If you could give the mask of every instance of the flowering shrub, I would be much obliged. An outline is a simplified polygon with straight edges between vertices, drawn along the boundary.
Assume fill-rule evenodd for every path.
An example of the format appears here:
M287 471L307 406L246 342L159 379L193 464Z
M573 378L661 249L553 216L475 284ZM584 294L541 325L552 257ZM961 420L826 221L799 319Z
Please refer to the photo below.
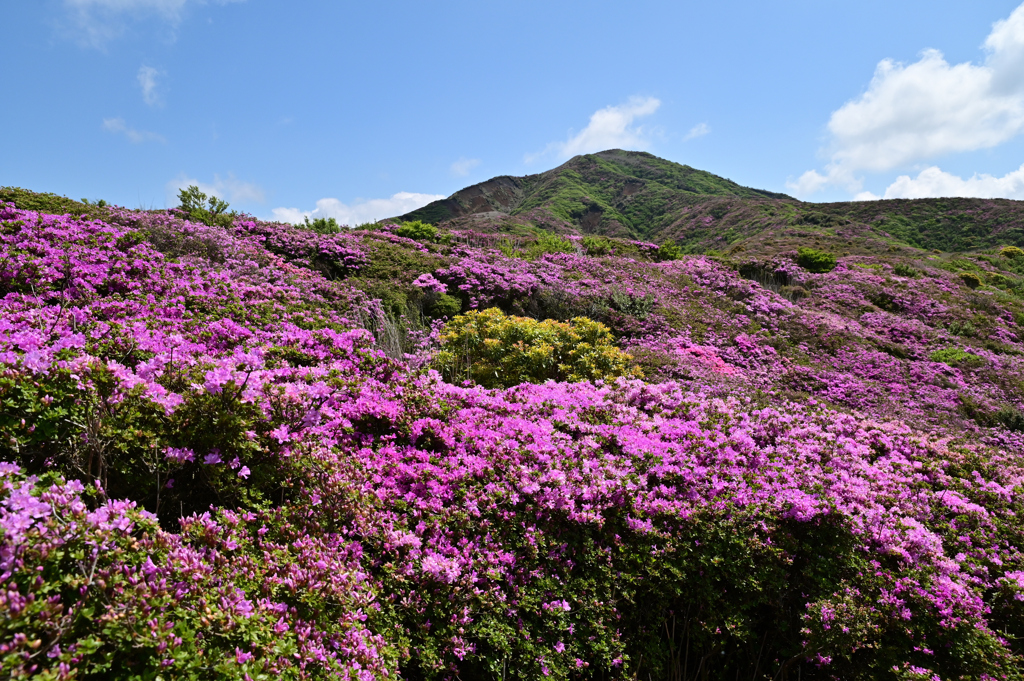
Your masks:
M22 476L13 465L0 463L0 604L6 615L0 622L0 664L9 678L54 678L94 677L125 679L166 676L177 678L243 678L268 675L278 678L377 678L386 668L382 639L368 631L363 623L374 598L359 567L359 547L338 537L302 537L280 513L201 515L183 520L181 534L162 532L153 517L129 501L104 501L101 489L51 475L44 479Z
M103 215L49 215L0 205L0 462L0 667L14 678L545 678L968 678L1019 679L1024 665L1024 505L1024 308L1013 290L968 289L957 273L968 270L1019 281L1007 258L914 259L915 278L897 273L892 257L844 256L830 272L810 272L782 256L742 266L698 255L658 263L652 243L579 250L522 258L504 256L495 237L454 232L451 243L419 243L385 229L326 234L239 217L228 227L186 221L176 214L105 209ZM408 338L384 313L383 292L392 292L408 312L447 300L472 311L446 326L407 319ZM479 375L471 385L458 354L472 346ZM645 366L646 380L635 377L632 356ZM781 295L785 286L806 292L797 300Z
M541 322L528 318L507 316L495 307L480 312L471 311L448 322L440 337L440 349L435 358L435 364L446 380L455 381L464 378L488 388L513 386L524 382L539 383L548 380L576 382L642 375L632 364L632 358L614 346L612 336L604 325L586 318L574 318L568 323L549 320Z

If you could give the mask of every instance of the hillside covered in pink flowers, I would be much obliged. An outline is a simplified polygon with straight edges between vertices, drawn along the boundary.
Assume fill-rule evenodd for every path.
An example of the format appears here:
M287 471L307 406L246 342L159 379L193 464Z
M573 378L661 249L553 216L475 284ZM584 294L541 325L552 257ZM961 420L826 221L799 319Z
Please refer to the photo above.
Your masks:
M321 221L298 226L263 222L244 215L126 210L18 191L0 197L0 264L0 677L19 679L835 679L1022 679L1024 667L1024 252L1008 243L965 252L900 245L848 254L841 223L787 235L793 247L759 248L756 236L742 248L684 255L678 246L593 235L485 231L411 223L342 228ZM507 335L480 340L481 352L522 362L523 373L473 374L468 331L453 341L457 320L480 320L488 309ZM550 338L566 338L583 317L610 345L589 341L571 379L521 380L563 367Z

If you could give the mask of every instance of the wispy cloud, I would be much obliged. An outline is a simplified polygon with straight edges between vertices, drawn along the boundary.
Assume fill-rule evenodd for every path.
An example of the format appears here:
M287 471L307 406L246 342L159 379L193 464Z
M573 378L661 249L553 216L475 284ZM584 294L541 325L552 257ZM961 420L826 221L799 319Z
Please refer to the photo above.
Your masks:
M592 114L586 128L562 142L552 142L542 152L524 155L525 161L529 163L545 157L552 156L563 159L578 155L616 148L636 150L644 150L650 146L650 131L642 127L632 125L636 119L653 114L661 105L660 100L652 97L632 97L626 103L601 109Z
M137 80L142 91L143 99L146 104L150 106L158 106L163 104L163 99L158 89L158 78L164 74L153 67L144 65L140 67L137 76Z
M103 119L103 128L109 132L117 134L122 134L133 143L138 144L149 141L162 142L166 142L164 137L156 133L137 130L128 126L122 117Z
M811 170L786 185L798 195L811 194L830 184L857 192L862 184L861 173L888 171L946 155L995 147L1024 132L1024 5L1020 5L1006 19L996 22L984 43L986 57L983 63L949 64L938 49L925 50L918 61L907 65L887 59L880 62L866 91L834 112L828 124L831 141L826 151L829 160L823 171Z
M201 191L209 196L215 196L228 202L243 203L248 202L265 203L265 193L263 189L255 184L242 181L230 173L225 177L215 174L212 183L202 182L183 173L166 184L166 193L168 205L177 205L177 198L179 191L193 185L197 186Z
M452 163L450 167L450 174L456 177L465 177L475 168L481 163L480 159L472 159L463 157Z
M422 207L434 201L447 198L443 195L437 195L407 192L399 192L386 199L358 199L350 205L333 198L326 198L316 201L316 208L310 211L305 211L295 208L275 208L272 212L275 219L283 222L300 223L307 217L314 219L332 217L341 224L353 226L386 218L398 216Z
M711 132L711 128L707 124L702 122L694 126L684 137L684 141L688 141L694 139L705 136Z
M173 30L182 22L188 7L209 4L227 4L246 0L63 0L67 32L81 45L101 49L124 33L133 22L153 18L158 19Z

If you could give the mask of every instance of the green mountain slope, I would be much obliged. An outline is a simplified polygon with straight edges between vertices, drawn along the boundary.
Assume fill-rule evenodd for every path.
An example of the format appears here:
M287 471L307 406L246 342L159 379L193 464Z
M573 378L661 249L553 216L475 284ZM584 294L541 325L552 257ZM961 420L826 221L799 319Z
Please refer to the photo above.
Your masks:
M512 232L543 230L566 234L594 234L659 242L674 241L686 252L742 251L781 252L812 242L840 253L871 254L902 248L953 251L977 250L1006 245L1024 246L1024 202L999 199L923 199L817 204L802 202L783 194L743 187L727 179L642 152L612 150L576 157L551 171L523 177L501 176L473 186L396 219L424 221L456 228Z
M401 220L420 220L436 223L458 220L488 226L514 225L531 226L562 232L578 231L644 239L671 224L671 218L686 202L711 197L731 197L749 199L792 199L785 195L744 187L724 178L642 152L610 150L594 154L578 156L551 171L523 177L501 176L459 191L449 197L402 216Z

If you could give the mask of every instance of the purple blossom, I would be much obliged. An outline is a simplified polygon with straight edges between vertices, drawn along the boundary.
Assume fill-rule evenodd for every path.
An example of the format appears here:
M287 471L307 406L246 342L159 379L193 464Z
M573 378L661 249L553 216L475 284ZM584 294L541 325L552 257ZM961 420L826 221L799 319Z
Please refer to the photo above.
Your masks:
M193 461L195 455L193 450L189 448L178 448L168 447L165 451L166 458L170 461L177 464L182 464Z

